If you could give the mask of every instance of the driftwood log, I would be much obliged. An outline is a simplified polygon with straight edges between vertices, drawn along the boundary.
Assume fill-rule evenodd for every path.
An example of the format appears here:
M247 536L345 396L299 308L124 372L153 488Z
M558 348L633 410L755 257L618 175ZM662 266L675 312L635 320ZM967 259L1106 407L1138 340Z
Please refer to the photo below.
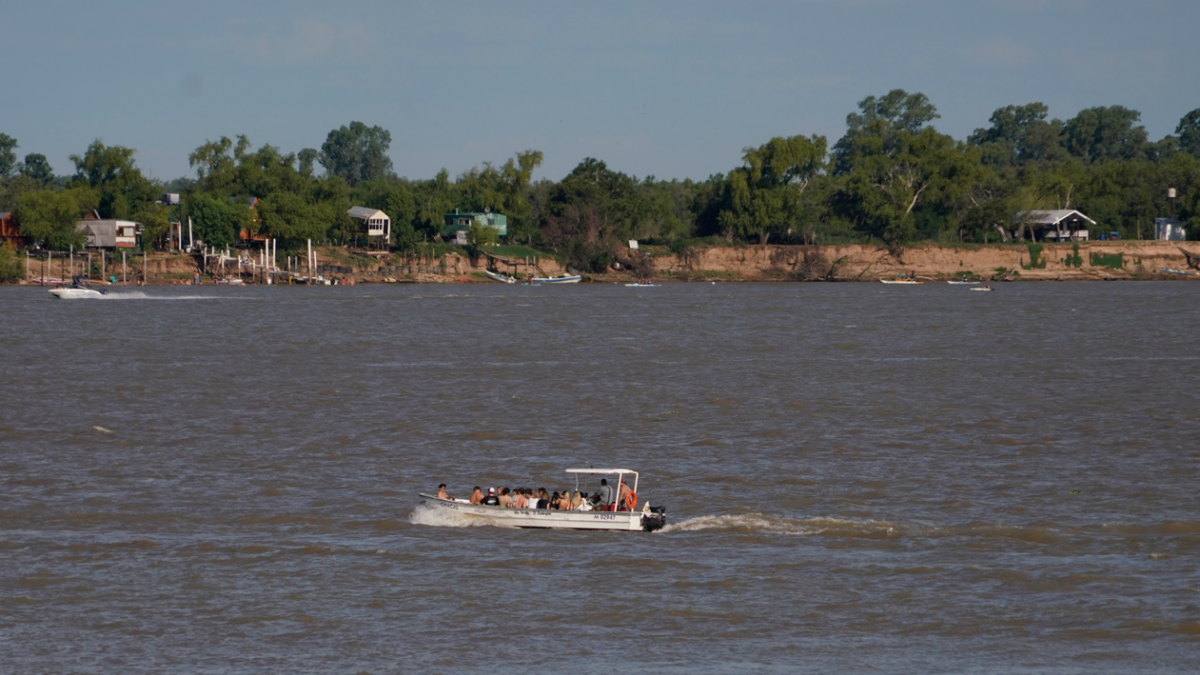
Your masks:
M1190 269L1200 270L1200 255L1193 254L1179 246L1179 249L1184 255L1186 259L1187 265Z

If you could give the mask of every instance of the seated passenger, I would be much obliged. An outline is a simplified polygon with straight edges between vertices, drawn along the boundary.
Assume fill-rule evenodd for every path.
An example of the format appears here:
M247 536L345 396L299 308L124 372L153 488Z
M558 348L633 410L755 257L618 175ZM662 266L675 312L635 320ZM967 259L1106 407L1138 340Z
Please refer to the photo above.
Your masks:
M451 501L454 499L446 492L446 484L440 483L438 489L437 498L445 500Z
M528 501L525 494L525 488L519 488L515 491L515 495L512 504L514 508L528 508Z
M556 490L551 496L548 502L547 508L555 510L559 510L560 495Z
M612 487L607 484L607 479L602 478L600 482L600 488L598 494L598 510L607 511L612 511L615 503L615 495Z
M570 506L571 510L578 510L580 505L583 503L584 499L579 491L575 491L570 501Z
M484 496L481 490L480 486L475 486L469 500L471 504L478 505L482 502Z
M488 487L488 495L482 499L481 504L487 506L499 506L499 500L496 494L496 489L493 487Z
M550 506L549 502L550 496L546 489L544 488L539 488L537 496L538 504L537 508L546 509Z
M568 491L563 491L560 495L556 508L568 511L574 509Z
M502 487L498 498L499 500L499 505L502 507L508 508L513 506L513 500L508 487Z

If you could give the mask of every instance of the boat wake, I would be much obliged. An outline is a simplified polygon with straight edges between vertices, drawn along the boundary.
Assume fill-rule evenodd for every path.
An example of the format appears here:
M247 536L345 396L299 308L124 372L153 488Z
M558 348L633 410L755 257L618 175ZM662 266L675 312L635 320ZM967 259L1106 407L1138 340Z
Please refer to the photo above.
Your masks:
M178 296L156 295L149 295L142 291L119 292L111 291L97 299L110 300L143 300L166 301L203 300L229 300L234 299L239 300L252 299L250 298L234 297L215 295L184 295Z
M770 516L758 513L700 516L668 524L660 531L664 533L677 532L716 531L752 534L760 533L799 536L824 536L882 538L900 536L897 527L887 521L865 520L854 520L820 517L800 519Z

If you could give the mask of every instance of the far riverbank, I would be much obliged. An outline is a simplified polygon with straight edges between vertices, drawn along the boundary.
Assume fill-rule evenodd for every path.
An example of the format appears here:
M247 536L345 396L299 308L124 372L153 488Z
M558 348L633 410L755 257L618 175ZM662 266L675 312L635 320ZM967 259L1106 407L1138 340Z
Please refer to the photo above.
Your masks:
M984 281L1147 280L1200 280L1200 242L1130 241L1095 241L1091 242L952 246L921 245L891 250L885 247L858 245L822 246L751 245L698 247L675 251L653 247L620 250L612 267L602 274L585 274L586 281L623 282L650 277L658 281L873 281L902 277L929 280L945 280L964 277ZM361 256L339 247L322 247L318 252L317 274L344 283L493 283L482 274L489 264L489 257L452 253L432 259L402 254ZM261 267L229 265L215 270L198 255L160 253L129 258L125 266L110 261L105 277L133 286L141 275L149 285L192 283L198 276L201 283L212 283L216 276L237 276L247 283L264 283ZM523 278L528 274L547 276L568 272L566 267L550 255L491 263L498 269ZM44 276L49 279L63 278L65 262L52 258L48 266L39 258L30 258L24 284L35 283ZM275 273L273 283L287 283L287 275Z

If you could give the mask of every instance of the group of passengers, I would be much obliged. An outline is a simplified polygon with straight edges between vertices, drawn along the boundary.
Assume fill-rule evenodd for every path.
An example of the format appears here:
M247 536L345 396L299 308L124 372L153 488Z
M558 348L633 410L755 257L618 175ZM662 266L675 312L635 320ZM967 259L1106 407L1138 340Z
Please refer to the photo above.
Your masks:
M488 487L486 494L480 486L475 486L468 501L473 505L496 506L507 508L523 508L574 511L585 511L598 510L602 511L631 510L637 499L622 478L616 490L609 486L606 479L600 480L600 489L590 496L587 492L565 490L549 493L544 487L537 490L525 487L511 489L507 487ZM448 500L454 500L446 491L445 483L439 485L438 498Z

